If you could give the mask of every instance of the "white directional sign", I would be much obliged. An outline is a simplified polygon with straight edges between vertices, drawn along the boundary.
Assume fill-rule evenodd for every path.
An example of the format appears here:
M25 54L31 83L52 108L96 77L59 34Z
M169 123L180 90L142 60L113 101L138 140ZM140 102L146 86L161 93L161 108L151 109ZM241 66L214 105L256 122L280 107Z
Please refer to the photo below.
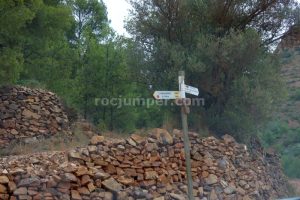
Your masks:
M199 95L199 91L198 88L192 87L193 86L184 85L184 88L183 88L185 92L193 95L198 96Z
M181 98L180 91L155 91L153 95L155 99L176 99Z

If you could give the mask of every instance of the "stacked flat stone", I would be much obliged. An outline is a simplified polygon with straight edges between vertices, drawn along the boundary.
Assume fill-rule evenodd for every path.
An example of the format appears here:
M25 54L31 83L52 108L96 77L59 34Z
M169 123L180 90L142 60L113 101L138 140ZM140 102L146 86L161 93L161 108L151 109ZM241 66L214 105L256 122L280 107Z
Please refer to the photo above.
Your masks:
M173 135L162 129L153 129L146 138L135 134L126 139L106 139L102 136L93 136L89 146L82 148L77 148L67 152L40 153L32 155L0 158L0 199L25 199L34 200L45 199L50 200L57 199L92 200L130 199L149 199L162 200L175 199L180 200L187 199L186 193L187 189L185 175L185 163L182 132L174 129ZM192 170L194 194L196 200L226 200L239 199L243 200L256 199L275 199L286 196L287 188L286 181L281 169L278 158L274 155L269 155L265 158L258 154L254 156L249 154L245 145L237 144L233 138L227 135L220 140L213 137L201 138L195 133L190 133L192 165Z
M49 136L69 129L69 123L68 118L58 97L54 93L38 89L34 89L18 86L4 86L0 88L0 147L7 146L12 141L24 139L29 142L36 139L41 136Z

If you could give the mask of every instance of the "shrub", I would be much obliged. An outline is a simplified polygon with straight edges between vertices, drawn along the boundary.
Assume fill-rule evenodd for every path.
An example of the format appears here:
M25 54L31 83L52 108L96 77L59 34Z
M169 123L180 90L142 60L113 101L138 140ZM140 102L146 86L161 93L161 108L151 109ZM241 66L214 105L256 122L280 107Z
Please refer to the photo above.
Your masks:
M300 157L291 156L287 155L282 157L282 162L284 169L285 174L289 177L296 178L300 178L300 171L299 169L300 165Z

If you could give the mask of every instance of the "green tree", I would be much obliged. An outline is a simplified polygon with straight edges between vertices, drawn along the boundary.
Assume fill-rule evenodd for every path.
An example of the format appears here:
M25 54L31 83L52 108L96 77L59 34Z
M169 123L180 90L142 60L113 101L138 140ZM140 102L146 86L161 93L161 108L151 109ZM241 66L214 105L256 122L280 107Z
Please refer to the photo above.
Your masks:
M94 77L101 73L101 71L103 64L104 52L101 44L109 34L109 29L106 8L102 1L92 0L70 0L66 3L71 7L75 22L73 26L73 35L70 41L75 50L74 62L72 66L72 72L71 77L76 81L75 85L77 97L73 95L74 103L83 113L84 118L88 117L89 108L95 97L95 88L98 80L99 83L99 77Z
M0 32L1 70L1 81L7 83L17 83L35 82L40 82L49 88L58 91L61 87L62 80L67 78L72 54L70 50L66 33L70 30L72 22L72 18L70 10L62 1L56 1L52 0L46 1L39 0L25 1L17 1L7 0L0 3L1 14L0 25L2 27Z
M71 7L73 15L76 21L74 25L74 29L75 33L74 42L78 45L84 45L85 41L92 37L101 41L103 37L107 36L108 30L108 22L106 8L102 0L101 1L93 0L67 0L67 4Z
M78 88L77 104L85 116L90 120L104 128L112 130L118 129L119 130L131 130L135 128L136 119L135 108L129 107L119 107L119 105L101 104L102 99L106 99L109 101L114 98L126 99L124 98L134 97L134 85L130 81L130 76L126 61L126 41L118 37L113 38L100 45L94 40L89 41L91 42L85 56L86 56L85 66L78 73L77 81L79 90ZM95 99L100 99L99 105L95 105ZM115 99L114 104L118 103L119 99Z
M208 126L218 134L229 133L234 134L241 139L246 139L247 135L255 133L257 129L261 127L280 98L283 89L279 74L279 65L274 56L268 52L268 46L280 38L280 30L292 23L294 18L290 18L295 5L293 1L221 1L181 1L177 0L161 1L132 0L133 11L127 25L128 30L146 54L143 59L147 61L147 65L136 70L148 73L139 74L158 89L162 88L178 88L175 81L179 70L184 69L190 84L197 86L200 90L200 95L205 98L206 102L205 108L195 108L194 112L198 112L206 122Z
M28 35L25 42L23 51L24 59L24 69L21 75L19 83L22 84L34 83L36 87L43 87L55 92L63 98L64 98L67 103L71 102L70 97L75 89L74 86L74 81L70 78L74 61L75 50L69 43L71 33L74 22L71 10L63 1L57 0L51 0L47 1L42 1L43 3L36 9L35 16L30 24L26 28Z
M28 1L26 4L22 1L5 0L0 2L0 59L0 84L7 83L13 83L17 81L20 73L23 67L23 63L24 61L22 51L22 46L27 35L23 33L26 32L26 25L31 22L34 17L35 9L39 1Z

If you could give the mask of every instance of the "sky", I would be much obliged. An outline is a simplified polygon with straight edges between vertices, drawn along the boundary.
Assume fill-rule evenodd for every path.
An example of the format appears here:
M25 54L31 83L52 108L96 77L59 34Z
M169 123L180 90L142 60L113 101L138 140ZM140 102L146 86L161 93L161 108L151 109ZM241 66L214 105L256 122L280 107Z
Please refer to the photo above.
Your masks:
M127 3L126 0L103 0L107 8L108 16L109 20L111 20L111 25L114 30L119 34L123 35L128 36L128 34L123 26L124 26L124 21L127 16L128 16L129 10L131 8L130 4Z

